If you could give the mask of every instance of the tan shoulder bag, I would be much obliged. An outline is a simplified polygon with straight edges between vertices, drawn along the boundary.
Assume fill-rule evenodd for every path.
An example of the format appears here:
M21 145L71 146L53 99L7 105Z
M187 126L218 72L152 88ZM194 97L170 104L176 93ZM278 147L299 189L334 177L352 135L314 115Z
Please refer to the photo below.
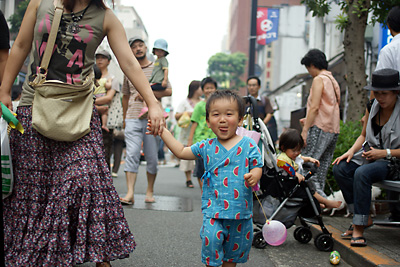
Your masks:
M56 80L46 80L48 66L54 46L59 25L63 10L62 4L58 1L54 16L53 23L50 32L49 38L37 76L30 84L35 90L34 98L32 106L32 125L35 130L48 138L58 141L75 141L90 132L90 122L92 117L94 101L93 94L93 72L86 78L82 85L75 85L69 84Z

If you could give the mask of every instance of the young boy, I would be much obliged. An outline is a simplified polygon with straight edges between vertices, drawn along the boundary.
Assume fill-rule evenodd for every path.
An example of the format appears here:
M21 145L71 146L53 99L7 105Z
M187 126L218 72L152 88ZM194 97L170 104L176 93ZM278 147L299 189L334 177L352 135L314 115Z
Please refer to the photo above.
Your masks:
M206 121L209 128L216 134L216 138L203 140L189 147L185 147L173 137L167 129L162 130L161 138L176 157L187 160L201 159L207 172L202 176L204 180L202 200L203 225L200 232L202 243L202 262L208 266L236 266L236 263L243 263L247 261L252 243L253 232L252 215L253 200L251 187L255 186L261 177L262 171L262 162L261 155L256 143L251 138L236 135L236 128L242 124L244 113L244 101L236 94L227 90L220 90L212 94L208 99L206 105Z
M196 104L192 113L191 118L192 124L189 135L188 140L188 146L190 146L194 143L196 143L208 138L212 138L216 136L208 126L206 120L206 102L212 93L213 94L217 89L217 83L212 77L207 77L202 80L200 85L202 89L205 99ZM202 182L201 178L204 173L204 167L203 163L201 159L196 159L195 165L194 176L198 178L200 188L202 188Z
M154 63L154 66L151 77L149 81L153 91L162 91L167 88L168 80L168 67L169 63L166 57L169 53L168 50L168 43L163 39L157 39L154 43L153 50L153 54L158 57ZM148 108L147 106L144 106L139 114L139 118L144 118L147 116ZM167 114L164 113L164 116L167 117Z

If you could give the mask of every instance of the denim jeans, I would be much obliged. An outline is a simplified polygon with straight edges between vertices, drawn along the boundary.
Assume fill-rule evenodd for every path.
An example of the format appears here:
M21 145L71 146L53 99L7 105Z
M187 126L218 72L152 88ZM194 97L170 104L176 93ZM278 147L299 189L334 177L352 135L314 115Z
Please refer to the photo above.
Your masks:
M383 180L386 178L388 171L388 161L384 160L379 160L361 166L351 161L348 163L345 161L341 161L338 165L334 165L333 172L335 178L343 194L345 200L348 205L350 211L354 213L353 222L356 225L368 225L368 219L370 211L371 197L371 187L373 183Z

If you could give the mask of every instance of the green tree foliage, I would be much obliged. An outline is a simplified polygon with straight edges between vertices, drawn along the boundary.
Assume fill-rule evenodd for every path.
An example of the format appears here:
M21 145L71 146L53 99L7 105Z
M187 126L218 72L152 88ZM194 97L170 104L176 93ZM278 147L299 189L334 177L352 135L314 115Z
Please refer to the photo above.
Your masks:
M13 33L18 33L26 10L30 0L23 0L18 6L14 14L10 16L8 20L11 24L10 32Z
M241 87L245 86L245 83L239 77L244 74L245 70L245 66L247 59L246 54L239 52L237 52L232 54L218 53L214 55L209 59L208 64L209 65L208 70L209 75L213 77L218 83L220 88L227 89L232 89L237 90Z

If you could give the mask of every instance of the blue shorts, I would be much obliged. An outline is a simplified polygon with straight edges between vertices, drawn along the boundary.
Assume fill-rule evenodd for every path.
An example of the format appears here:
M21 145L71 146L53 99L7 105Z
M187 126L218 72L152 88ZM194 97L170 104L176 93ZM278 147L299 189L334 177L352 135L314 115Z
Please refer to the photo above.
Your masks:
M224 262L244 263L248 260L253 238L253 226L252 219L231 220L229 219L216 219L203 216L203 225L200 231L200 236L202 240L202 263L211 266L219 266Z

